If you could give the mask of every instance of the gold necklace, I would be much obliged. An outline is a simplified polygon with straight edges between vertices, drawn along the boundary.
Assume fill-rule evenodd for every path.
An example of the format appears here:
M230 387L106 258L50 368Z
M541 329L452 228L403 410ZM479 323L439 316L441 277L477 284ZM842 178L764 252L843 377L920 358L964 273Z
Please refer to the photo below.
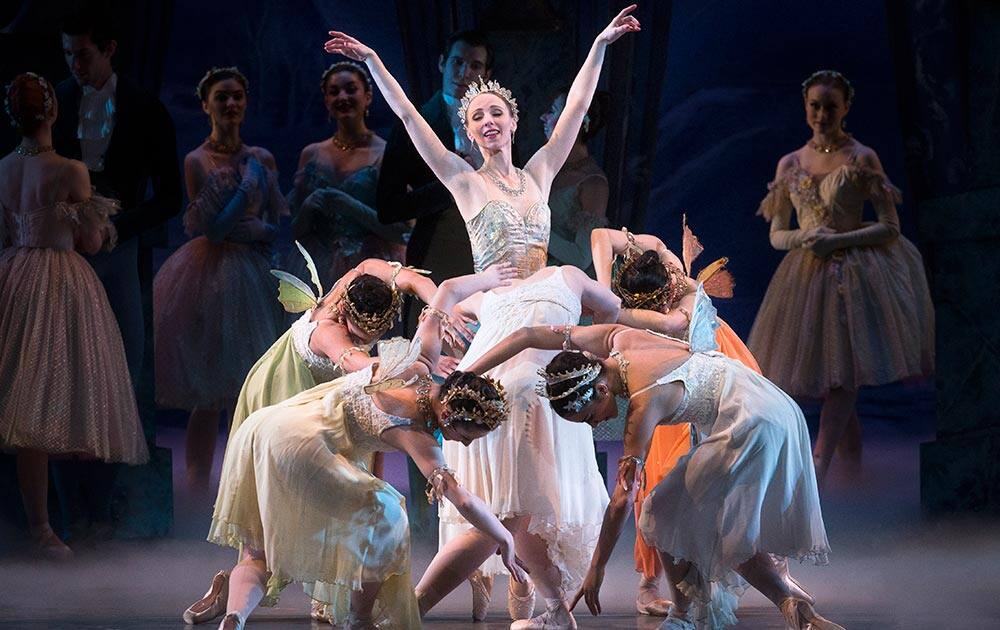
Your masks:
M430 393L432 382L431 377L424 375L419 381L416 388L416 401L418 409L428 429L432 429L434 415L432 406L430 400Z
M618 351L614 356L619 365L618 374L622 389L622 395L625 399L629 399L631 397L627 380L627 373L630 362L626 359Z
M818 152L828 154L838 151L849 142L852 138L851 134L845 133L842 137L830 144L826 145L822 145L811 139L807 142L808 146Z
M24 145L19 145L13 150L16 154L24 156L35 156L47 152L54 151L54 147L51 145L41 145L33 147L29 147Z
M340 138L335 134L331 137L331 141L335 146L344 151L351 151L356 148L368 145L373 135L373 131L367 131L361 138L354 142L346 141Z
M517 189L509 187L505 182L500 179L498 175L488 168L484 168L483 170L491 180L497 188L509 196L516 197L520 196L525 192L526 184L525 176L523 170L515 168L517 174L519 179L519 185Z
M218 153L230 155L237 153L243 148L243 143L241 139L237 139L236 143L230 144L220 140L216 140L210 136L205 139L206 145L212 150Z

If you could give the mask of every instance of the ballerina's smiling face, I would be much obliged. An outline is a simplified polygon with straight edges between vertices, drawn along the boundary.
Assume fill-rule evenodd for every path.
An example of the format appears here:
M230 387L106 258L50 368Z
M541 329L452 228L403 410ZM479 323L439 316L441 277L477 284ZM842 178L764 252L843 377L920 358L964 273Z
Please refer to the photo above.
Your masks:
M484 93L477 96L470 102L466 115L466 125L468 137L480 147L488 151L497 151L511 144L518 123L512 117L510 108L502 98L492 93Z
M807 125L817 134L828 135L837 133L841 130L843 121L849 111L850 106L842 89L834 85L822 84L817 84L809 87L804 100Z
M371 103L373 95L367 88L367 84L364 78L349 69L330 73L324 85L324 102L331 119L349 118L361 118Z

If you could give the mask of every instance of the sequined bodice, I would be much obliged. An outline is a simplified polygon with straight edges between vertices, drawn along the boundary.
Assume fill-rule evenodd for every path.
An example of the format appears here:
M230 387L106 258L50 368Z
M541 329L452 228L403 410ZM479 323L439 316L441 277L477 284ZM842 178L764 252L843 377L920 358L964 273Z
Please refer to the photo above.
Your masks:
M331 359L317 355L310 348L310 338L319 323L310 320L313 311L305 311L302 316L292 324L291 331L293 347L308 369L317 383L327 382L343 376L345 372Z
M814 176L797 165L792 166L789 172L787 185L789 197L796 211L797 222L800 228L805 229L821 226L831 227L840 232L855 230L861 226L864 203L870 196L872 173L851 161L822 176Z
M110 229L109 216L118 210L118 201L94 195L90 200L78 202L63 201L26 211L14 211L0 205L0 220L4 229L0 230L0 248L6 238L12 247L24 247L47 248L59 250L72 250L77 229L82 226L88 229L101 228Z
M395 450L380 439L381 433L390 428L413 424L410 419L390 414L380 409L376 406L372 397L364 392L364 386L371 382L373 371L373 364L342 378L340 388L328 395L323 402L329 414L331 407L339 403L343 403L355 455L371 453L378 451L387 452Z
M546 265L551 219L550 208L544 200L532 205L523 217L508 201L490 199L476 215L465 223L472 248L475 271L480 272L491 265L500 262L506 262L518 268L520 278L526 278Z

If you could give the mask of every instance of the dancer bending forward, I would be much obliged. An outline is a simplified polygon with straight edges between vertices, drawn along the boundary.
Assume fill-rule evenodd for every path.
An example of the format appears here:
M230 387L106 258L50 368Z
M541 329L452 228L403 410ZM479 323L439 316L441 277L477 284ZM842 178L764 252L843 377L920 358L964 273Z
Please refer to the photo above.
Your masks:
M524 574L514 562L512 537L479 499L465 491L445 462L433 433L439 430L445 439L469 442L498 427L508 414L502 387L488 379L456 371L439 387L428 376L439 356L441 324L449 318L443 311L468 294L503 284L513 274L509 269L494 267L482 274L449 280L440 286L411 344L400 341L381 344L378 364L306 391L286 401L253 413L232 436L226 453L209 541L228 546L244 546L243 560L232 570L227 608L221 629L241 628L262 597L270 574L284 582L301 581L312 598L328 603L332 622L356 628L381 627L415 628L420 623L409 575L409 533L402 495L369 472L373 452L399 449L411 456L429 480L428 497L445 497L456 504L464 516L491 537L515 580L524 580Z
M567 329L535 327L518 330L468 368L482 373L527 349L558 349L568 342L591 353L564 350L544 370L545 392L554 410L571 421L594 426L617 415L616 395L630 400L623 449L614 492L586 580L572 603L584 597L593 615L601 612L599 593L606 566L643 479L643 460L658 424L691 423L701 438L698 444L655 488L645 500L639 529L644 539L658 549L669 580L674 603L662 627L676 629L719 628L736 623L735 610L747 581L778 606L791 628L840 629L814 612L812 599L796 583L784 580L772 554L824 563L829 549L821 514L807 428L801 412L791 399L763 377L717 352L692 352L687 344L621 326L595 326Z

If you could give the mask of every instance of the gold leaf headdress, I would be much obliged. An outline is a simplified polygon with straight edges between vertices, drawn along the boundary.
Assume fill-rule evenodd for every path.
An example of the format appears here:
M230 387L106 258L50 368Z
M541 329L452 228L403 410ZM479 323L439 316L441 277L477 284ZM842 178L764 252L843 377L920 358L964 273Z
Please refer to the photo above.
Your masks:
M670 306L688 292L688 287L685 281L686 274L670 262L664 263L668 278L664 285L651 291L643 292L633 292L621 285L621 277L633 266L644 251L635 241L635 236L624 226L622 230L628 238L629 246L623 257L623 261L612 279L612 291L622 299L622 304L625 308L659 310L664 305Z
M517 121L519 112L516 100L514 99L510 90L502 87L497 81L493 80L486 82L479 75L477 83L471 83L462 99L458 112L458 116L464 129L466 126L466 116L468 108L471 102L476 96L486 93L491 93L496 95L505 101L510 109L511 115L514 121Z
M441 426L448 426L457 421L462 420L469 421L492 430L497 427L508 418L509 412L506 400L505 390L501 383L487 376L479 376L494 387L498 394L499 399L488 399L478 391L466 385L461 385L450 387L446 394L441 398L441 402L448 410L447 415L441 418ZM474 401L477 407L475 411L452 409L447 405L455 398L465 398Z
M402 305L402 296L396 284L396 278L403 267L402 263L394 262L388 263L395 268L389 286L391 293L391 300L389 306L381 312L373 313L364 313L350 297L349 292L345 290L341 298L347 316L367 334L373 337L379 337L389 329L397 317L401 315ZM429 274L430 272L423 270L408 268L419 273Z

